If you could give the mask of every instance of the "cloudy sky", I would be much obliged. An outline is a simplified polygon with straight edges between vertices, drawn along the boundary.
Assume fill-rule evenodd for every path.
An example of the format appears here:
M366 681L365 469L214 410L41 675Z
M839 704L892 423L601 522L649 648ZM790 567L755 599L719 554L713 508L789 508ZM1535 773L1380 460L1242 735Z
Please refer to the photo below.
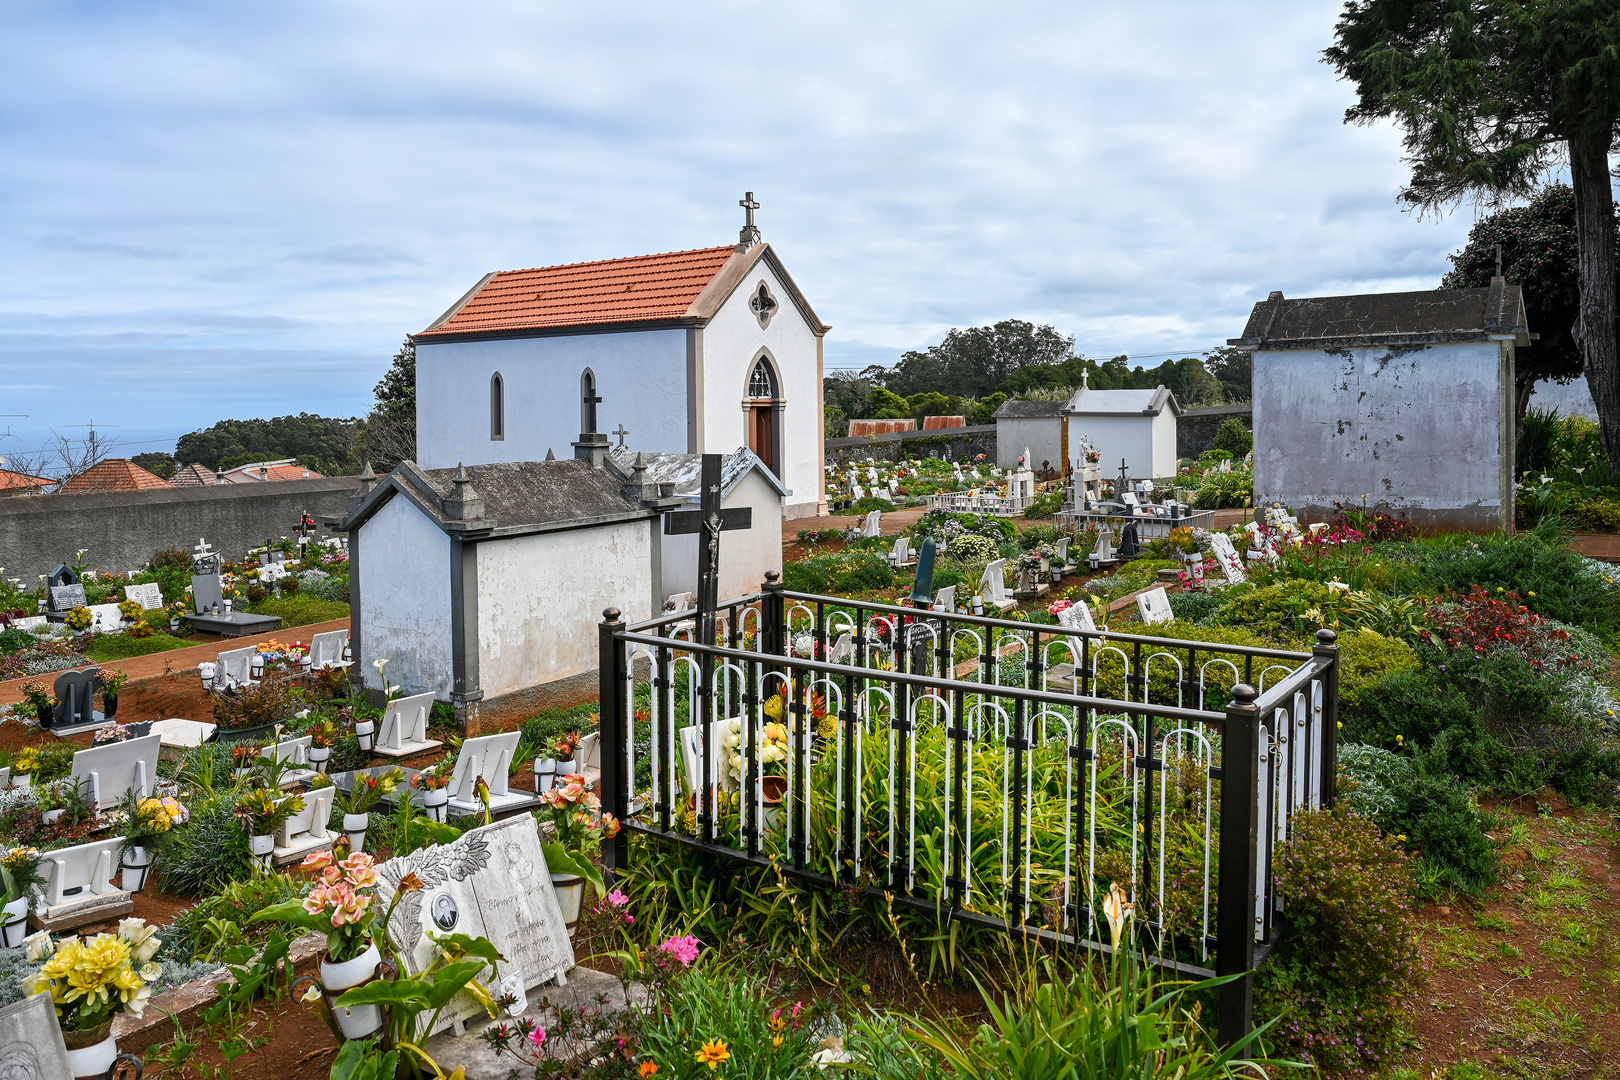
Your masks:
M860 367L939 340L946 329L1017 317L1055 324L1086 354L1185 355L1235 337L1251 304L1273 288L1295 295L1433 287L1473 220L1470 210L1419 222L1393 202L1403 176L1394 131L1343 126L1351 93L1317 58L1330 39L1338 1L1067 3L496 3L70 3L12 0L0 57L0 408L3 453L31 450L92 420L130 452L171 448L174 436L227 417L363 413L391 353L488 271L707 246L735 240L744 189L765 204L758 221L826 323L829 366Z

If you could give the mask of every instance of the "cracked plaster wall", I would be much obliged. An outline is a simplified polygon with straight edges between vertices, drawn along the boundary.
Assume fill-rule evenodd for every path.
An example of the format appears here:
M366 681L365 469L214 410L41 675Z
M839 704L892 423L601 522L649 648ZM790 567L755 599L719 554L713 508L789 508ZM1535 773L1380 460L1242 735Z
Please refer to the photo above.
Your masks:
M1418 346L1300 350L1263 350L1254 352L1255 495L1258 502L1278 500L1316 520L1330 516L1335 503L1384 502L1424 528L1483 530L1511 523L1511 443L1507 437L1511 380L1511 344L1488 341Z

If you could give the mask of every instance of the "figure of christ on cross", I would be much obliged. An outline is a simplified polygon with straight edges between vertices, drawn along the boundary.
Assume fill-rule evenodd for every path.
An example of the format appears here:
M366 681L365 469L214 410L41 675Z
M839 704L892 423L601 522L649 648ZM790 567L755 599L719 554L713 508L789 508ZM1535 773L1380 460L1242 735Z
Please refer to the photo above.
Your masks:
M721 481L722 457L718 454L703 454L701 464L700 509L673 512L666 517L665 535L699 534L701 538L698 547L698 618L699 642L711 646L715 644L720 532L751 529L751 507L721 509Z

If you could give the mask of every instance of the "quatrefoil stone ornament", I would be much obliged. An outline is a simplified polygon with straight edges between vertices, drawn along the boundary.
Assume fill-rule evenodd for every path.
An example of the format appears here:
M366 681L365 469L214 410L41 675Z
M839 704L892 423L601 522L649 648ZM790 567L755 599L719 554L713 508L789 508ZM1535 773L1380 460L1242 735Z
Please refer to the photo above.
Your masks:
M767 326L778 307L778 303L771 294L765 282L761 281L749 301L749 306L758 319L762 328Z

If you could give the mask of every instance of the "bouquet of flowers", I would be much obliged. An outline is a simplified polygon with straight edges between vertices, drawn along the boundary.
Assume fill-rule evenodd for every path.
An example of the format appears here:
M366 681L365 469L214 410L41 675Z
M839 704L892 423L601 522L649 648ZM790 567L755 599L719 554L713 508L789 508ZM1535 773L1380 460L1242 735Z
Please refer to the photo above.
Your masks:
M381 799L393 793L404 776L403 770L397 766L377 774L362 773L355 776L353 786L342 806L344 812L355 815L368 813Z
M410 777L409 785L424 790L437 790L447 787L453 778L455 760L446 756L431 766L416 773Z
M189 819L189 811L177 800L171 797L139 799L132 808L126 807L128 819L124 826L126 841L136 846L150 846L156 837L186 823ZM129 800L135 801L132 793Z
M233 815L249 836L264 836L273 833L290 817L304 808L304 799L297 795L289 795L278 799L275 792L261 788L248 791L239 799L233 811Z
M132 622L142 620L144 613L144 608L137 601L126 599L118 604L118 608L122 617Z
M306 896L266 908L253 915L250 921L288 922L308 930L324 931L327 936L327 960L331 963L340 963L360 957L371 946L374 933L385 928L393 908L410 890L402 886L397 890L388 912L379 918L373 908L376 902L375 890L380 880L372 857L362 852L335 863L331 851L319 851L308 856L300 866L301 870L319 873L317 884Z
M324 717L315 721L305 732L311 739L311 748L331 749L339 739L337 728L331 719Z
M612 814L596 814L601 801L596 794L587 790L584 776L568 772L559 776L556 784L540 797L546 806L536 813L555 827L555 840L541 844L552 873L570 873L585 877L595 888L599 897L605 894L605 884L600 873L590 861L591 856L600 850L601 841L616 836L621 826Z
M73 608L64 615L63 620L64 624L75 631L82 631L88 629L93 621L93 617L87 607L81 605Z
M760 762L761 775L785 775L785 766L788 756L788 726L780 722L768 722L764 726L757 741L756 753ZM728 755L728 767L734 780L742 782L745 767L742 742L742 720L734 719L728 722L728 730L722 740L724 750Z
M92 737L92 746L99 746L126 741L131 736L128 728L123 725L115 723L97 730Z
M63 1032L94 1031L110 1025L114 1016L123 1011L139 1018L151 993L149 984L159 978L160 968L152 959L162 943L140 918L121 919L117 934L101 933L86 940L75 938L59 945L45 930L26 939L26 958L41 967L22 984L25 995L49 991Z
M570 760L574 758L578 750L581 740L581 733L577 730L560 735L556 738L552 746L552 756L559 760Z
M21 685L20 690L29 706L37 713L54 707L56 700L47 687L43 684L35 680L28 680Z
M10 768L12 777L31 776L37 772L40 766L40 759L39 752L35 747L27 746L16 752L11 761Z

